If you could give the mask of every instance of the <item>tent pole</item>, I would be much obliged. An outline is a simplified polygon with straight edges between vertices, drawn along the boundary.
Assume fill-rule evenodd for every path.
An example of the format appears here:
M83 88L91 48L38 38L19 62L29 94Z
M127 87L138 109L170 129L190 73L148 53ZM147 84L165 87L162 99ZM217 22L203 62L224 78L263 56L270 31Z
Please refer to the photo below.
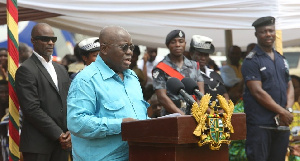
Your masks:
M225 55L227 59L227 64L230 63L228 58L227 57L229 49L233 44L232 34L232 30L225 30Z
M283 55L283 51L282 38L282 30L276 30L276 36L275 45L275 49L282 55Z
M232 30L225 30L225 52L226 56L228 53L227 53L229 49L233 44L232 34Z
M19 146L19 129L20 125L19 116L19 103L16 95L15 86L15 74L18 67L19 59L19 47L18 24L18 11L17 0L7 0L7 25L8 37L7 41L8 47L8 76L9 98L9 160L12 161L19 161L20 157Z

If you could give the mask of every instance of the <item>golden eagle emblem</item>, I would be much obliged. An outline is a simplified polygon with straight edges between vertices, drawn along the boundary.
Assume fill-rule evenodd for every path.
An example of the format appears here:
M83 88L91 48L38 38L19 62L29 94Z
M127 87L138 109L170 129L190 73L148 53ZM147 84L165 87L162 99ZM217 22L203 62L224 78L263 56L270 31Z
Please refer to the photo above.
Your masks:
M210 102L211 97L209 94L205 94L200 101L199 105L195 102L192 106L191 112L198 124L196 128L193 133L195 135L200 137L200 141L198 143L199 146L202 146L206 144L210 144L210 150L217 150L221 147L221 143L230 144L230 133L234 133L233 127L231 123L231 119L233 112L234 108L234 104L231 100L227 101L223 96L217 94L217 100ZM210 114L206 113L210 108ZM225 112L219 112L223 110Z

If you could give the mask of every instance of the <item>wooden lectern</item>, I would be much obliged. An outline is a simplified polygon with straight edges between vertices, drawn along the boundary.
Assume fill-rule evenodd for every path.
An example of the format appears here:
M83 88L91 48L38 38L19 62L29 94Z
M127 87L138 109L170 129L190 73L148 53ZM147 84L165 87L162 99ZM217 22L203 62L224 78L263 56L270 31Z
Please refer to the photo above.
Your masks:
M196 161L200 160L207 161L225 161L229 159L228 148L228 144L222 144L220 150L210 150L208 145L200 147L197 144L200 138L193 135L193 131L195 130L197 123L192 115L184 115L186 116L170 117L166 117L140 121L122 123L122 138L124 141L128 141L129 147L129 160L132 161ZM243 140L246 136L246 117L244 113L234 113L232 116L232 124L235 132L231 135L230 140Z

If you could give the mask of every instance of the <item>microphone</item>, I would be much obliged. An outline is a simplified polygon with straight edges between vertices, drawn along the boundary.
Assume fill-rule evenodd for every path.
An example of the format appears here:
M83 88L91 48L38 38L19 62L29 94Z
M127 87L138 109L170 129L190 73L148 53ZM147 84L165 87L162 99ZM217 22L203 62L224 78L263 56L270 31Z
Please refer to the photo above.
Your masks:
M201 99L203 96L203 94L201 93L197 84L192 78L188 78L186 77L184 78L180 81L184 84L186 92L191 95L195 94L198 100L202 100Z
M179 94L183 97L185 101L191 105L195 102L196 102L191 95L190 95L183 89L185 88L183 83L178 79L174 77L171 77L173 78L168 79L166 83L167 89L171 93L175 95L179 95Z

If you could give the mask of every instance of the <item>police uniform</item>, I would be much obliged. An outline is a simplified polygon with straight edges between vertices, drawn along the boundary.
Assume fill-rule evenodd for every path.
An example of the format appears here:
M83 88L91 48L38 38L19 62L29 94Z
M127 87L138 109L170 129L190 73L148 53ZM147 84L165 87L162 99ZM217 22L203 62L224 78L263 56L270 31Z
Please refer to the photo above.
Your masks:
M245 91L243 97L246 116L247 130L246 150L249 160L249 156L258 156L262 157L262 158L251 158L254 160L261 160L263 157L268 158L269 150L277 152L272 154L271 156L275 161L286 153L286 148L288 144L289 140L289 131L278 131L260 128L260 126L275 127L276 125L274 118L277 114L267 109L259 104L251 94L249 90L246 85ZM289 74L289 68L287 62L282 55L273 49L274 57L274 62L257 44L254 49L248 55L244 61L242 67L242 72L245 83L248 81L253 81L257 80L262 82L262 87L272 98L276 103L285 108L287 101L287 93L288 83L290 79ZM272 144L270 148L270 143Z
M224 83L221 77L218 73L211 69L205 66L205 73L201 71L202 76L204 80L204 87L205 93L209 93L212 97L211 98L212 101L216 100L216 98L217 94L222 95L226 93L227 93L226 89L224 85Z
M211 101L217 100L216 99L217 94L222 95L228 92L226 91L223 80L219 74L213 70L208 68L207 66L204 66L205 72L200 71L204 80L204 89L205 93L209 93L212 97L211 96ZM197 59L194 54L195 54L197 54L193 52L198 52L198 54L202 53L203 54L213 54L215 50L215 48L213 44L212 43L212 39L208 37L200 35L193 35L190 43L190 47L189 51L193 54L192 58L197 61ZM198 64L198 68L200 68L199 62Z
M194 81L199 82L203 82L203 78L202 78L200 70L197 70L197 65L195 61L190 60L185 57L183 58L184 62L183 63L182 68L177 67L169 58L170 54L169 54L161 61L164 63L168 65L179 72L180 73L185 77L188 77L193 79ZM166 89L166 84L167 80L171 77L162 70L155 67L152 72L153 80L153 86L154 90L159 89ZM190 109L191 105L188 105L180 95L174 95L167 91L167 95L174 103L177 107L181 109L184 113L189 114L189 110L188 112L187 109ZM162 111L162 115L170 114L168 112L163 109Z

